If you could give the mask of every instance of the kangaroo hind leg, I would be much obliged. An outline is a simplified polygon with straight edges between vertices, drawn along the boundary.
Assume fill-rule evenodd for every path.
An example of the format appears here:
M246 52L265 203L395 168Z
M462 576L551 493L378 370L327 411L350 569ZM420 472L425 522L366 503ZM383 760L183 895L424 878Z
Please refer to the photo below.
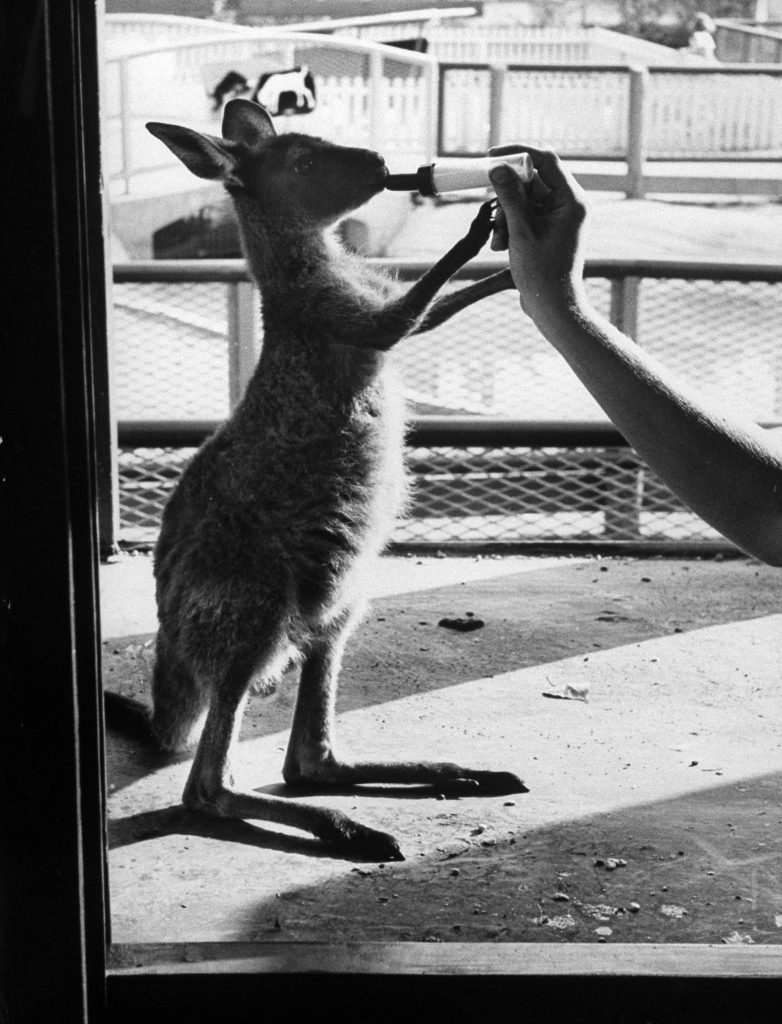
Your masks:
M151 721L152 732L163 751L179 752L194 746L201 732L208 704L209 694L181 659L175 654L161 629L158 633L152 683L153 711Z
M249 688L249 674L234 670L228 673L212 687L210 703L203 730L183 795L183 802L187 808L226 818L259 820L279 823L308 832L327 842L337 845L354 856L368 859L393 860L403 859L396 842L391 836L359 824L340 812L296 802L286 799L244 791L236 786L232 769L232 753L237 740Z
M331 787L360 784L407 784L428 785L453 792L478 795L501 795L528 791L521 779L513 773L466 768L451 762L417 761L396 762L348 761L337 757L334 750L334 707L337 677L340 667L345 640L350 630L349 626L339 635L330 635L314 646L302 668L298 697L283 774L288 784Z

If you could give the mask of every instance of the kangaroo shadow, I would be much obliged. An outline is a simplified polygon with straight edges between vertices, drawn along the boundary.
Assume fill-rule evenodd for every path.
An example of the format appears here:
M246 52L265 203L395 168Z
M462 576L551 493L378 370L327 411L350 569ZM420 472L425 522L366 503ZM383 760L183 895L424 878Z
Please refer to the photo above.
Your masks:
M212 839L287 853L297 853L313 857L363 862L367 857L344 851L315 837L279 832L242 820L220 818L204 812L191 810L180 804L108 820L108 849L117 849L165 836L178 835ZM444 793L430 786L346 786L290 787L283 784L269 784L254 788L254 792L280 797L329 795L334 796L391 797L399 799L458 799L461 793Z
M178 835L214 839L254 847L289 853L299 853L314 857L335 857L335 850L316 838L276 832L241 820L217 818L203 812L190 810L182 805L171 805L167 807L110 820L108 824L108 841L110 849L116 849L165 836ZM350 860L359 859L346 854L336 854L343 859Z

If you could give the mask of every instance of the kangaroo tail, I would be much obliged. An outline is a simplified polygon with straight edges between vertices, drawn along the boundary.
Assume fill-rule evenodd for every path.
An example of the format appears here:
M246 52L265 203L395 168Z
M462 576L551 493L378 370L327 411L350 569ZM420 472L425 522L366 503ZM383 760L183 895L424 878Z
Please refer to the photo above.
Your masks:
M146 745L158 747L151 725L151 710L143 703L133 698L109 691L104 691L104 705L106 724L108 728L115 730L129 738L142 741Z

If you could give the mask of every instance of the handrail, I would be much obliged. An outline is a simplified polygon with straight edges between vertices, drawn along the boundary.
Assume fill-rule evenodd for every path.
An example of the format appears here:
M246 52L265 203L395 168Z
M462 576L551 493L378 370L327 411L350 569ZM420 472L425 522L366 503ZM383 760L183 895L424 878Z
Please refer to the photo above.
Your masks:
M407 448L461 447L508 448L520 447L531 448L623 448L630 447L623 435L609 420L527 420L505 417L416 415L410 417L406 440ZM221 420L122 420L117 423L118 445L123 448L180 448L197 447L223 424ZM763 429L775 429L782 426L777 420L758 423Z
M709 261L693 259L651 259L604 258L586 260L584 277L619 279L631 277L693 280L782 282L782 264L772 260L755 262ZM115 263L113 269L113 279L116 284L154 282L252 282L245 260L239 259L220 260L149 260ZM367 260L367 264L395 272L403 280L415 278L431 267L431 259L372 258ZM475 280L507 267L507 261L499 257L473 260L455 275L455 279Z
M411 417L406 440L407 446L424 448L445 446L510 447L627 447L627 442L610 421L548 421L472 416L421 416ZM121 447L197 447L222 424L219 420L201 421L127 420L118 422L118 439Z
M479 12L477 7L466 5L458 7L426 8L340 18L329 18L324 20L285 24L286 30L329 34L346 28L383 27L399 24L417 23L424 24L430 21L451 18L463 18L477 16Z
M782 65L770 63L754 64L717 62L708 64L686 64L650 65L644 69L651 75L664 74L702 75L726 74L731 75L752 75L767 74L777 77L782 75ZM609 72L626 73L639 67L638 62L608 63L607 62L575 62L550 63L502 63L505 69L512 72ZM491 70L493 63L466 61L439 62L441 71L453 69L462 70Z
M716 24L717 28L725 31L736 32L748 35L752 35L763 38L769 38L782 41L782 31L776 31L772 28L765 27L757 24L749 25L725 19L716 19Z
M395 59L426 66L436 63L435 59L429 55L411 51L403 51L379 42L342 36L331 38L319 34L290 31L282 28L250 30L237 35L215 34L209 37L149 47L146 49L120 53L107 57L107 63L130 61L143 57L177 51L182 51L220 44L227 44L245 42L282 41L320 46L329 45L335 48L352 50L361 53L379 53Z

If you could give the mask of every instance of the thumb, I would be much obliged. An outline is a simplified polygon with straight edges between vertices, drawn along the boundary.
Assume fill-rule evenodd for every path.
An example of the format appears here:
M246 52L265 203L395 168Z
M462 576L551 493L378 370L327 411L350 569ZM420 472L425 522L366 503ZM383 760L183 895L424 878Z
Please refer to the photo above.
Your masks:
M507 221L510 233L519 232L526 233L528 226L528 207L527 196L523 180L512 167L506 164L500 164L489 170L489 176Z

